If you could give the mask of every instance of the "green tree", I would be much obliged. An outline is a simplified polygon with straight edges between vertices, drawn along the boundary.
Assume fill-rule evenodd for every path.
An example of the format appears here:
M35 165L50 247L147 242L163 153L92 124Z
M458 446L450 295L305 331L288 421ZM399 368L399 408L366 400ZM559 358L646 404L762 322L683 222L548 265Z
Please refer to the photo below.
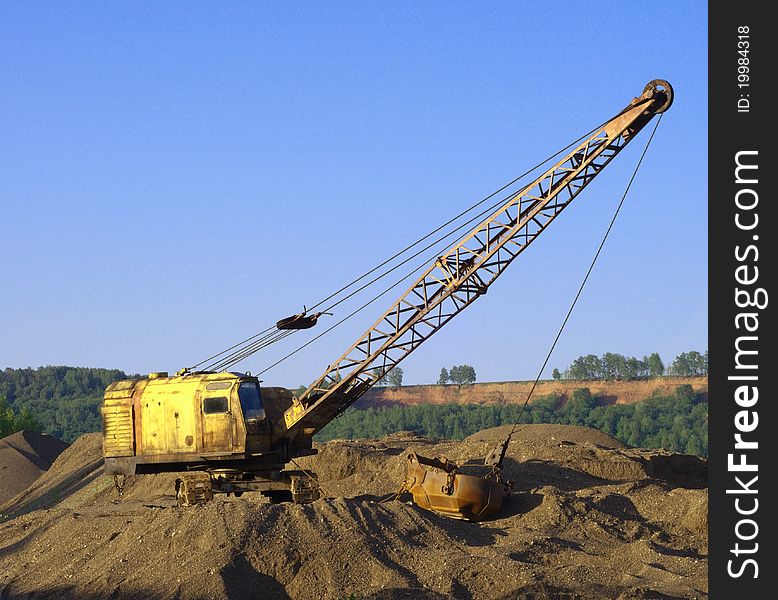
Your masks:
M707 357L704 355L696 351L690 351L689 354L689 359L692 366L693 374L698 376L702 376L707 375Z
M453 366L449 371L449 378L451 382L461 385L473 384L476 380L476 373L474 368L470 365L459 365L457 366Z
M27 407L22 407L20 411L16 413L4 397L0 397L0 438L4 437L23 430L41 431L42 429L40 424L31 413Z
M558 380L561 378L561 374L558 368L554 368L552 372L552 375L553 379Z
M386 373L382 379L383 382L384 380L386 385L397 388L402 386L403 375L403 371L401 367L395 367Z
M573 424L584 424L586 419L591 411L597 406L598 402L597 398L593 397L589 388L576 388L573 392L568 402L563 405L563 412L566 422Z
M691 351L679 354L674 360L670 367L670 371L673 375L680 376L702 376L707 375L707 351L704 356L697 351Z
M631 380L642 379L648 376L648 365L647 360L641 360L634 357L630 357L625 360L624 365L624 371L622 375L622 379Z
M649 377L659 377L664 374L665 368L662 360L657 352L653 352L648 358L648 365Z
M590 355L582 356L574 360L569 369L571 378L578 380L593 380L603 378L603 366L600 358L595 355L591 354Z
M441 369L437 383L440 385L446 384L450 380L450 376L448 371L445 367L441 368Z
M625 357L619 354L609 352L604 354L600 360L602 378L609 380L623 379L626 368L626 362Z
M42 428L40 424L37 420L31 413L27 407L22 407L16 418L16 427L17 431L26 430L30 430L40 432Z
M14 432L15 422L15 416L11 408L4 397L0 396L0 438L7 436Z
M600 357L592 354L576 358L565 371L569 378L580 380L634 380L658 376L664 373L665 368L658 354L654 353L641 359L633 356L629 357L617 353L607 352ZM693 353L690 358L685 352L678 360L677 370L684 373L689 370L696 372L706 371L706 359L697 353ZM691 367L686 365L697 365Z
M528 405L521 418L521 423L562 423L595 427L632 446L660 448L687 453L705 455L708 447L707 426L708 407L704 396L695 393L691 386L682 385L670 396L653 395L644 401L626 405L605 405L586 388L576 388L567 402L555 395L540 397ZM521 406L517 404L467 405L447 404L443 405L421 405L375 409L349 409L343 415L326 426L315 438L321 441L338 438L359 437L378 437L397 431L411 431L431 437L450 439L461 439L482 429L516 422Z
M83 433L99 430L101 426L99 408L106 387L115 380L128 378L127 374L118 370L57 366L48 366L35 369L7 369L0 371L0 395L13 410L15 420L25 410L44 431L71 442Z

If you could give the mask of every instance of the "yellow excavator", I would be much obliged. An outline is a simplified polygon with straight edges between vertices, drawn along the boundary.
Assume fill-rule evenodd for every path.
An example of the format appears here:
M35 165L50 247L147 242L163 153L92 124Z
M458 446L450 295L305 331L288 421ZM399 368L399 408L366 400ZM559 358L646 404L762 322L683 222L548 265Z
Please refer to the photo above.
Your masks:
M221 368L183 369L173 376L162 372L116 382L107 387L102 407L105 472L115 477L118 488L126 475L177 471L176 494L181 506L206 502L216 493L260 492L274 501L308 502L318 498L318 484L308 472L287 468L296 458L315 454L312 437L359 398L422 343L483 294L493 282L651 120L671 107L674 91L665 80L653 80L620 112L572 144L548 170L524 187L498 202L482 221L429 264L422 274L368 329L303 392L295 396L285 388L261 387L257 377ZM509 489L500 472L507 444L507 440L485 459L486 475L465 474L458 466L439 456L432 459L409 454L405 486L418 505L458 519L480 520L496 514ZM242 347L255 350L265 338L313 327L321 313L304 313L277 321L274 330ZM239 348L227 355L240 362L248 353ZM229 361L212 363L223 368Z

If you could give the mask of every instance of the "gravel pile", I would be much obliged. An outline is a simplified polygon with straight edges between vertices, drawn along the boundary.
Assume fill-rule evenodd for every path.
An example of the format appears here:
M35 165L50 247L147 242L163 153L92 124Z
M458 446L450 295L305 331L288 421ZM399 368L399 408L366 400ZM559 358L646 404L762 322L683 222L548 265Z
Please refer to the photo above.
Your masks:
M36 509L0 525L0 598L57 598L302 599L376 598L380 599L509 598L698 598L707 597L707 516L706 463L700 459L664 452L630 449L596 430L555 425L520 426L507 452L506 473L517 490L498 518L484 523L457 522L417 508L406 498L381 502L379 498L398 489L403 477L405 455L411 449L428 456L443 454L456 461L479 460L507 433L504 428L482 431L461 442L439 442L400 433L379 440L335 441L320 445L321 454L297 462L317 472L327 497L308 505L270 504L249 493L239 498L219 496L205 507L177 508L172 493L173 475L140 476L129 481L123 498L118 498L109 478L101 476L73 486L72 476L99 458L99 445L81 437L46 473L49 487ZM59 481L71 486L58 492ZM67 455L80 444L79 454Z
M48 470L56 458L68 447L67 443L53 436L30 431L20 431L0 439L0 505L27 489L32 483Z

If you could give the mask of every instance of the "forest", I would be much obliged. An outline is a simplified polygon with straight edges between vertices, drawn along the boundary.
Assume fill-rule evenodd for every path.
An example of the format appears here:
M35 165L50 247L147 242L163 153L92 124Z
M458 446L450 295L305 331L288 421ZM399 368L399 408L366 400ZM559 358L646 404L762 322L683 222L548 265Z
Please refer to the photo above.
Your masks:
M640 359L634 356L628 357L617 353L607 352L599 357L593 354L577 357L562 373L556 368L552 372L553 379L594 380L633 380L660 377L664 375L681 376L708 376L708 351L701 353L695 350L679 354L666 369L659 354L655 352Z
M36 369L6 369L0 372L0 413L5 406L6 423L13 419L11 426L15 431L19 429L37 429L54 435L70 443L84 433L99 430L101 426L99 407L106 387L114 381L129 377L122 370L58 366L47 366Z
M695 393L690 385L682 385L670 396L654 395L641 403L610 405L593 396L587 387L579 387L567 398L552 395L538 398L529 404L521 416L521 423L550 423L584 425L597 428L632 446L660 448L701 455L707 455L707 402L704 395ZM71 442L84 433L99 430L101 426L99 408L106 385L129 376L122 371L113 369L50 366L36 369L6 369L0 372L0 438L21 429L34 429L52 434ZM519 418L520 405L513 404L425 405L376 409L349 410L322 430L315 439L322 441L337 438L373 438L399 431L412 431L435 438L461 439L481 429L513 423Z
M654 395L644 401L631 404L607 404L593 395L587 387L576 388L569 399L554 395L541 397L530 403L522 413L520 404L457 404L402 406L346 411L343 415L326 426L315 438L320 441L343 438L378 438L393 432L410 431L430 437L460 440L482 429L516 423L548 423L578 425L596 428L631 446L650 448L662 448L684 453L706 456L708 449L708 406L705 394L696 393L689 384L678 386L673 394L668 396Z

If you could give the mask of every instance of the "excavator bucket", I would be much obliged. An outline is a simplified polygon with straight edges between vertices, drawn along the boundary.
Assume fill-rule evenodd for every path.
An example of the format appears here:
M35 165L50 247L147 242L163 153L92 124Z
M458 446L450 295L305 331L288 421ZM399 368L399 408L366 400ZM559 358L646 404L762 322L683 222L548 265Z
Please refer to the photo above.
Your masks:
M460 473L458 466L443 457L430 458L422 457L411 451L407 458L405 488L412 494L414 503L420 507L452 518L471 521L480 521L488 519L499 513L503 501L510 492L510 482L502 481L498 467L493 467L485 477Z

